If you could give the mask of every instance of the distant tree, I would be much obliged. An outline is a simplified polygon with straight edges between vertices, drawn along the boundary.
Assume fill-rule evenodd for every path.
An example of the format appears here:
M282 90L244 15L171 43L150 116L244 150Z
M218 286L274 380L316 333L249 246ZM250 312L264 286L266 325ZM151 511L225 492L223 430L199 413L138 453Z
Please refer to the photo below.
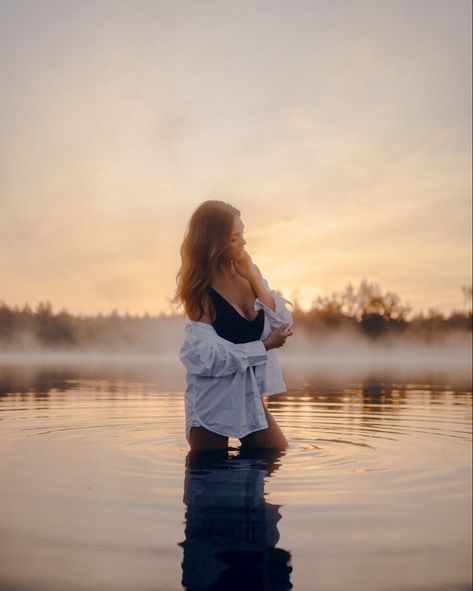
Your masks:
M15 311L10 309L5 303L1 302L0 305L0 341L5 341L13 337L15 331L18 325L18 314L15 313Z
M370 283L365 279L363 279L354 297L356 305L356 316L359 320L366 316L375 314L380 316L386 320L406 320L411 310L409 306L401 304L399 296L392 292L387 292L383 294L377 283Z
M464 301L464 309L465 313L471 312L472 310L472 302L473 292L472 285L466 286L468 285L464 285L462 286L462 290Z
M133 315L128 312L121 316L116 309L107 314L100 313L94 316L72 315L62 308L57 314L49 302L40 302L33 311L27 303L21 308L10 307L0 301L0 347L5 350L23 346L32 347L37 343L46 348L80 347L105 350L162 351L170 340L179 338L184 325L184 318L181 314ZM293 315L297 329L302 328L313 334L327 335L336 331L362 332L374 339L393 332L406 331L423 340L433 340L451 331L472 331L471 303L467 312L453 311L448 316L431 307L426 313L412 314L409 306L402 304L398 295L392 292L383 292L378 285L363 279L356 289L350 282L341 291L316 298L308 311L302 310L295 297ZM471 286L462 286L463 296L471 301Z
M35 321L35 335L39 342L46 345L54 345L61 346L74 344L76 341L70 316L64 311L55 316L52 306L49 302L40 302L36 308Z
M318 327L335 328L347 327L355 322L366 334L375 337L381 335L387 330L404 330L411 307L402 304L398 295L392 292L383 293L377 284L369 282L364 278L356 290L350 282L341 292L334 292L329 296L319 296L313 302L312 309L304 315L299 313L298 318L306 326L314 328Z

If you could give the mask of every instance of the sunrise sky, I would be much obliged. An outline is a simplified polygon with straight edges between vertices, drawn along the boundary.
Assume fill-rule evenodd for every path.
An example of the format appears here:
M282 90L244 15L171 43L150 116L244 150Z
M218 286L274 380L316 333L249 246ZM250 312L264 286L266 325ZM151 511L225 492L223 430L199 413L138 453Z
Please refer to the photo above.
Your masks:
M0 300L12 306L46 301L75 313L118 312L170 312L183 233L193 209L204 199L226 199L242 211L248 250L272 286L307 307L314 298L365 278L395 292L415 309L462 309L462 285L471 284L471 4L469 0L292 0L138 1L0 0L0 72L2 83L0 122Z

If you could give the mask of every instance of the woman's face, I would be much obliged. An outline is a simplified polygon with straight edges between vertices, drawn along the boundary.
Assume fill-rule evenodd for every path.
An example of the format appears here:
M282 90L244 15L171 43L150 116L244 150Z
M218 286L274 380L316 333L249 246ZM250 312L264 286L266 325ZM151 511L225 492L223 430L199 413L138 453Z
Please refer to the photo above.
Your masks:
M239 216L235 216L234 219L231 238L230 247L230 252L231 260L238 259L242 256L244 251L244 247L246 243L244 236L244 224Z

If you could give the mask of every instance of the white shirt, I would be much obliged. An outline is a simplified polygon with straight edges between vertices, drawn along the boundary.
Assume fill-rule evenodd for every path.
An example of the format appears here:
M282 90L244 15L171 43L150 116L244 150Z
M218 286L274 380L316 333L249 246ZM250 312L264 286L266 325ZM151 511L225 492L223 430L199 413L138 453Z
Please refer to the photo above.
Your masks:
M265 286L271 293L275 302L275 311L256 298L253 310L263 309L265 314L263 331L260 340L247 343L235 344L219 336L211 324L199 321L190 321L186 324L184 341L180 350L179 357L187 371L187 386L185 394L186 428L186 436L189 441L191 426L202 426L215 433L229 437L241 438L254 431L268 428L261 397L286 392L287 388L283 379L275 349L266 350L262 341L277 327L284 323L293 324L292 315L284 305L290 302L269 288L267 281L263 279Z

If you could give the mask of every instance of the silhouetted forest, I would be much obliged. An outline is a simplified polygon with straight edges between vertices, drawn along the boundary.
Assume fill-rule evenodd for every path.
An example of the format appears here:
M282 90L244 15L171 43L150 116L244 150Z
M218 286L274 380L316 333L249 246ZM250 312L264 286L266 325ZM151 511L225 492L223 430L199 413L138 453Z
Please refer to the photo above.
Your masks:
M0 350L33 350L38 348L52 350L130 350L143 352L160 353L168 351L180 342L185 321L181 314L151 316L147 314L141 315L119 314L115 311L107 315L83 316L72 315L65 310L54 312L50 302L38 304L34 310L27 304L22 307L10 307L0 302ZM377 285L363 280L356 289L349 283L343 291L315 299L310 310L304 312L295 301L293 310L295 329L314 334L321 335L342 331L361 334L375 340L388 335L409 334L423 341L433 341L452 332L472 331L471 287L462 287L465 302L463 311L453 311L447 316L431 308L428 313L415 313L392 292L383 293Z
M334 331L343 329L361 333L373 339L389 334L407 333L425 340L431 340L451 331L472 331L472 311L471 306L472 290L471 286L463 286L464 311L452 311L446 316L432 307L427 313L420 312L416 313L408 306L402 303L400 297L392 292L383 293L377 284L363 280L356 290L350 282L342 292L336 292L328 296L316 298L309 311L303 311L296 304L293 312L295 324L309 332L321 332Z

